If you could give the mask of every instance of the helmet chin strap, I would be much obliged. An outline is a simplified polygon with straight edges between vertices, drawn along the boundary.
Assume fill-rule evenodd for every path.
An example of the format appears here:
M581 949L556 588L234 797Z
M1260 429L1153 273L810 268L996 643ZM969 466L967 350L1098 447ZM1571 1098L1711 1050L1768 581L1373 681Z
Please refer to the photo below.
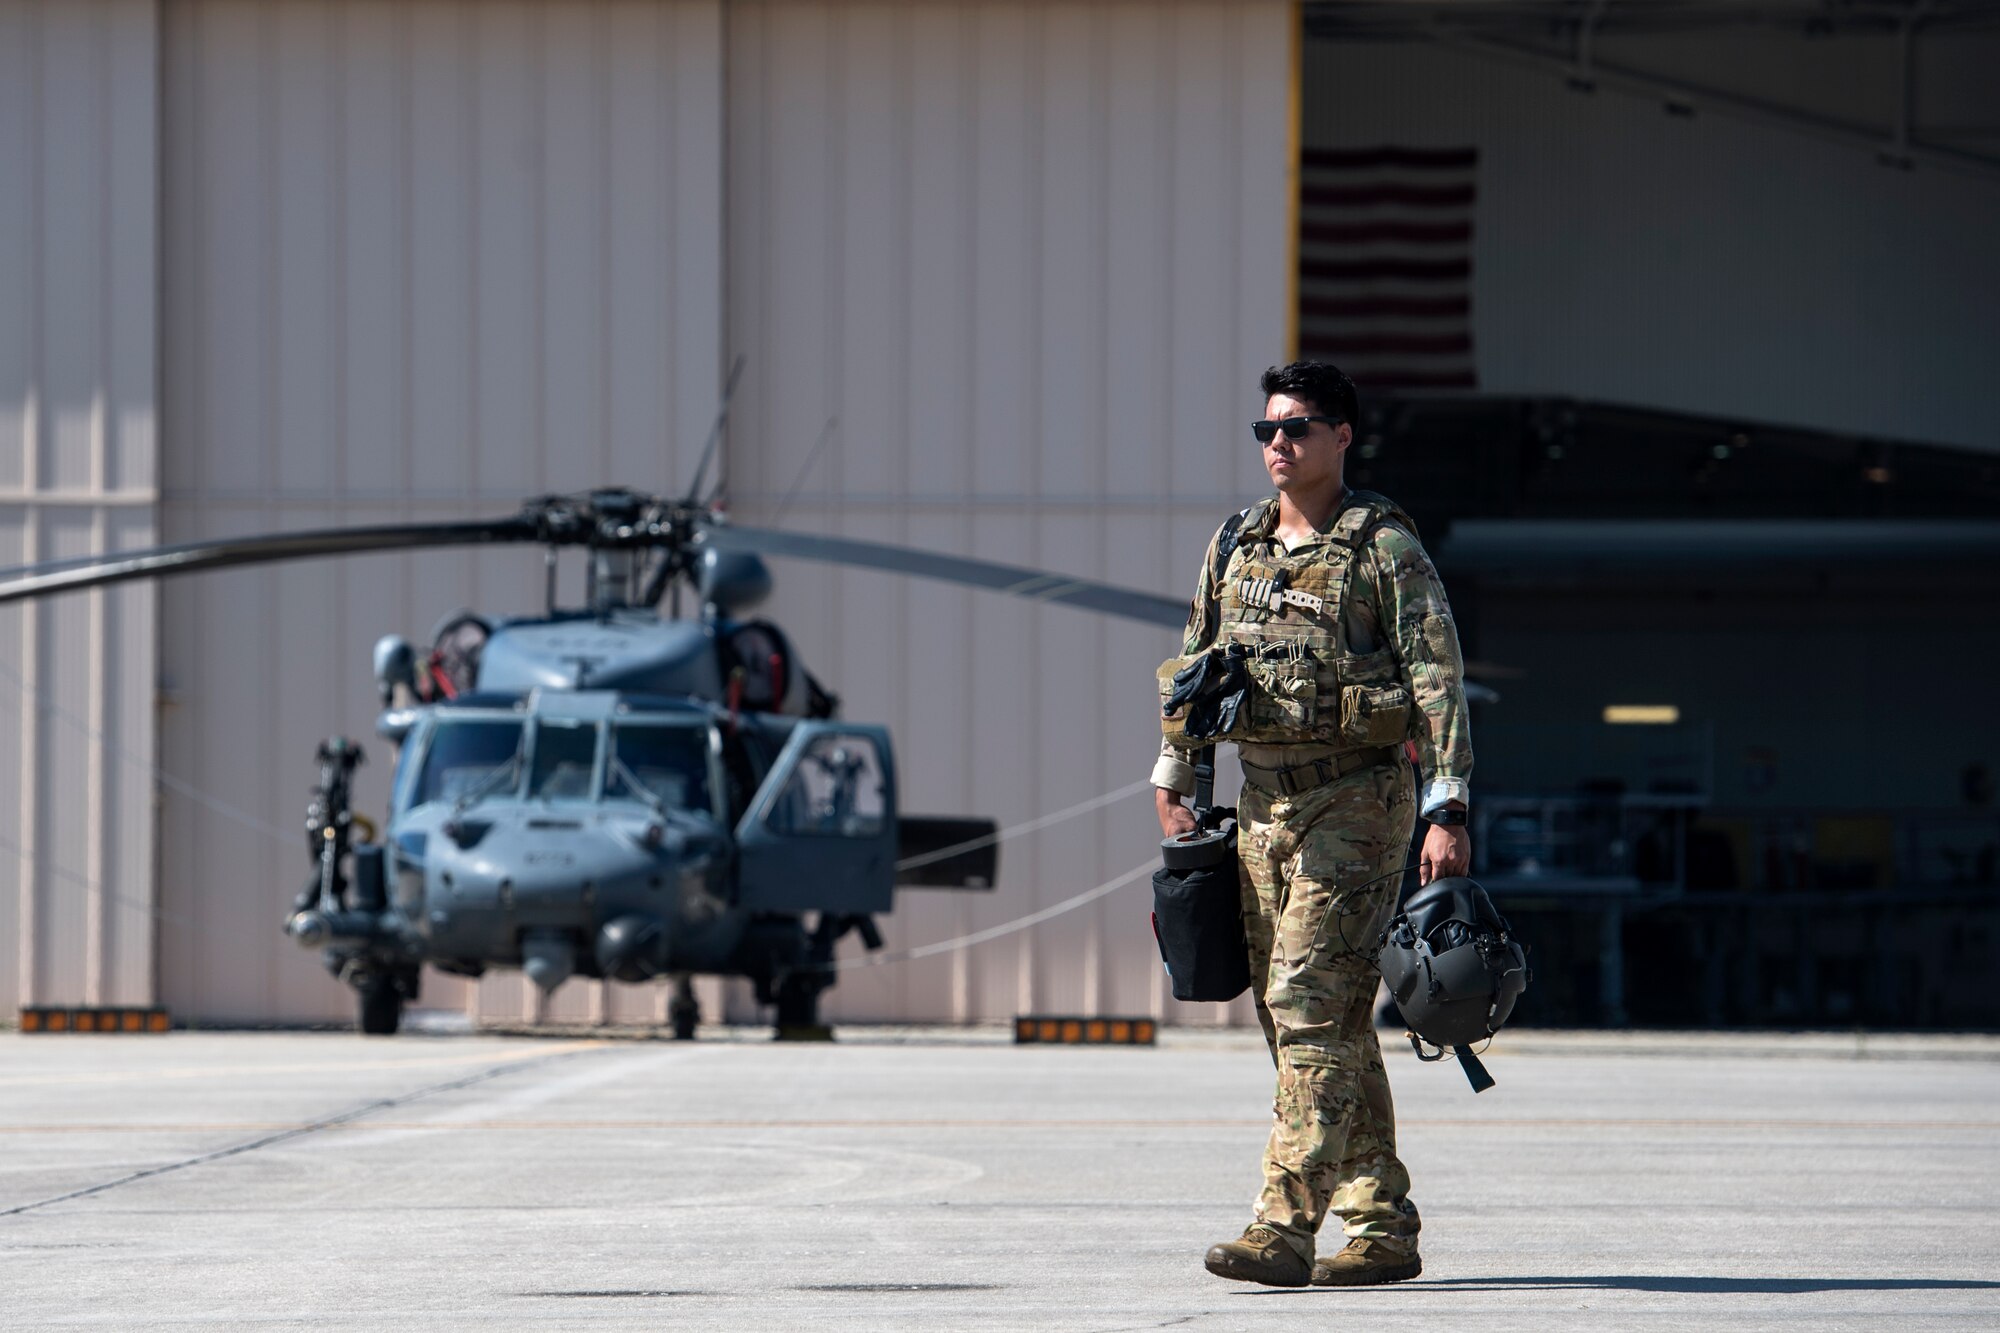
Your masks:
M1495 1086L1495 1081L1471 1048L1464 1046L1456 1046L1449 1049L1456 1057L1467 1077L1472 1090L1476 1094ZM1431 1047L1427 1053L1425 1041L1412 1030L1405 1032L1418 1059L1424 1062L1435 1062L1444 1058L1447 1048L1441 1046Z
M1475 1095L1495 1085L1495 1081L1477 1056L1469 1047L1460 1046L1452 1048L1467 1078Z

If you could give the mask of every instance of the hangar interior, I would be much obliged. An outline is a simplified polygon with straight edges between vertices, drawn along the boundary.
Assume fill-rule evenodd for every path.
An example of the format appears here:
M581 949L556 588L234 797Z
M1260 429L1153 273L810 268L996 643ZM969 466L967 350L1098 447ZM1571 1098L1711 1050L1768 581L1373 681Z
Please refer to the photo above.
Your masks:
M747 366L724 449L732 508L747 520L982 555L1184 596L1207 533L1264 482L1243 430L1257 371L1295 347L1350 367L1367 403L1354 477L1403 501L1443 564L1480 678L1502 697L1477 713L1479 847L1540 951L1524 1021L1995 1023L1937 962L1990 952L1995 930L1992 661L2000 407L1990 391L2000 280L2000 106L1987 76L2000 41L1984 4L1446 5L1084 0L269 3L262 0L0 0L0 183L0 342L0 565L249 529L502 514L528 494L614 482L667 489L687 476L736 358ZM536 554L451 553L305 565L0 609L0 920L15 923L0 990L30 1003L163 1003L193 1022L341 1022L350 1001L278 928L302 873L298 827L318 738L372 727L369 645L390 630L415 636L461 606L524 614L541 599ZM1149 685L1163 635L874 575L783 563L769 608L856 718L891 724L906 787L935 809L1025 822L1143 778L1156 736ZM1248 1024L1249 1009L1173 1005L1134 889L976 948L855 974L826 1006L834 1020L993 1020L1037 1010ZM1050 906L1147 860L1157 836L1139 799L1010 843L992 895L910 893L885 927L892 947L963 936ZM485 1020L645 1021L663 1012L664 992L572 981L545 1003L515 976L429 980L424 1003ZM1621 705L1676 709L1672 724L1607 724ZM708 1011L752 1018L747 994L707 987ZM362 770L363 800L387 793L381 764Z
M1850 7L1692 4L1645 6L1309 6L1301 233L1302 346L1354 362L1366 402L1353 479L1393 494L1416 515L1448 580L1474 669L1502 698L1477 710L1478 867L1506 896L1541 955L1525 1022L1992 1025L2000 1016L1969 982L2000 928L2000 816L1993 793L2000 726L1982 681L2000 643L2000 428L1989 392L2000 262L1988 243L2000 204L1999 107L1980 73L2000 51L2000 31L1987 8Z

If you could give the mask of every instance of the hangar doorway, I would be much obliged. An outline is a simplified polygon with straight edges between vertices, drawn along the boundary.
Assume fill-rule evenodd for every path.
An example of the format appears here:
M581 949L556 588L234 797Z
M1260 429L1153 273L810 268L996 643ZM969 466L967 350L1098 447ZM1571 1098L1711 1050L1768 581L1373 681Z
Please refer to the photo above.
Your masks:
M2000 160L1973 127L2000 123L2000 100L1975 73L1996 55L1996 38L1950 6L1918 32L1881 13L1807 17L1747 6L1530 7L1482 14L1462 6L1306 6L1297 314L1300 350L1351 369L1365 405L1349 475L1406 505L1444 569L1476 675L1502 697L1475 710L1477 855L1542 941L1537 988L1518 1016L1530 1022L1994 1024L2000 1011L1941 982L1916 949L1950 946L1968 967L2000 937L2000 733L1982 683L2000 640L2000 412L1987 385L2000 280Z

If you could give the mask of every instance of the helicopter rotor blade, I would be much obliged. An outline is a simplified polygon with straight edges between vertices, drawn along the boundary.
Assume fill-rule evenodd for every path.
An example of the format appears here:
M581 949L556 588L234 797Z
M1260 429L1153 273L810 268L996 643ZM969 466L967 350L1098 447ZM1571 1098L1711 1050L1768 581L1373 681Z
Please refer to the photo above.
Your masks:
M728 524L711 527L702 538L720 549L746 550L760 554L795 557L953 583L1042 603L1062 605L1178 630L1186 626L1190 604L1177 598L1029 568L854 539Z
M533 521L524 517L447 523L408 523L264 534L199 541L71 558L0 570L0 604L31 598L143 579L216 570L238 566L331 556L364 554L433 547L541 541L545 538Z

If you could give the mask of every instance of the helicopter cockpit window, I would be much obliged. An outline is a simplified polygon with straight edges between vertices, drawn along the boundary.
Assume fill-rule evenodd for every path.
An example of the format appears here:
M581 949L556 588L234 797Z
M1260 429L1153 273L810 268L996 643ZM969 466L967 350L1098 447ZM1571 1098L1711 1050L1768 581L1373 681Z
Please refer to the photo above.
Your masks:
M699 727L660 725L622 725L614 727L612 758L606 781L606 795L656 799L668 808L707 811L711 809L707 730ZM644 791L632 790L634 782Z
M436 801L455 801L495 778L496 773L518 757L524 725L517 719L456 719L437 724L427 746L422 771L417 780L413 805L421 805Z
M565 722L544 720L538 724L529 796L541 799L588 799L592 794L597 752L597 726L591 722Z
M814 738L770 811L769 825L778 834L811 834L827 836L868 837L880 835L887 812L883 767L874 742L866 736L826 734Z

